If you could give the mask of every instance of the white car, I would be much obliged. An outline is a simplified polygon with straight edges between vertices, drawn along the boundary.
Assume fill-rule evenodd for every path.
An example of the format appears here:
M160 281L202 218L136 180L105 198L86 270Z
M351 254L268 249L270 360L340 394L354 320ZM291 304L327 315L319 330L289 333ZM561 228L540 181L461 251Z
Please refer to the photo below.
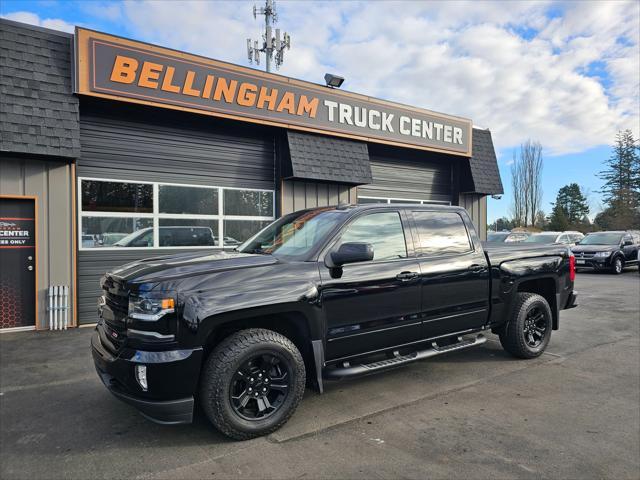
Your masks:
M581 241L584 237L582 233L575 231L567 231L563 232L543 232L531 235L522 242L525 243L552 244L558 244L570 246L574 246L577 242Z

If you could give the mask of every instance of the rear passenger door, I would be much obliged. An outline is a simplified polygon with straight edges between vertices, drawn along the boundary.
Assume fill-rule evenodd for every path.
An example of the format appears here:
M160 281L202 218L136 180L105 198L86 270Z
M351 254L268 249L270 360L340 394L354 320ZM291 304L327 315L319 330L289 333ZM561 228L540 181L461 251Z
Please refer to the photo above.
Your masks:
M416 230L415 249L421 272L421 304L422 334L423 338L432 338L452 333L480 328L487 323L489 308L489 267L474 230L468 229L460 213L455 211L415 210L412 214Z

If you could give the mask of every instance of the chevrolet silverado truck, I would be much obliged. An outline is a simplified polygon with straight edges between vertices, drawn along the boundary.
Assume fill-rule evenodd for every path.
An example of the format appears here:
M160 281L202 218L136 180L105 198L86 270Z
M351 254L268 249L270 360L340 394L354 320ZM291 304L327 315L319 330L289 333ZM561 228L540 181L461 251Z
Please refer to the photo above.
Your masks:
M143 415L157 422L170 424L191 422L197 402L216 428L233 439L247 439L273 432L292 416L308 384L322 394L326 381L367 374L485 343L488 331L498 335L503 348L515 357L529 359L542 355L559 323L559 311L576 306L574 259L566 245L483 248L465 209L454 207L392 204L328 207L305 210L283 216L232 251L212 250L153 258L132 263L106 274L101 281L103 293L99 301L99 321L90 341L96 369L105 386L118 398L138 408Z

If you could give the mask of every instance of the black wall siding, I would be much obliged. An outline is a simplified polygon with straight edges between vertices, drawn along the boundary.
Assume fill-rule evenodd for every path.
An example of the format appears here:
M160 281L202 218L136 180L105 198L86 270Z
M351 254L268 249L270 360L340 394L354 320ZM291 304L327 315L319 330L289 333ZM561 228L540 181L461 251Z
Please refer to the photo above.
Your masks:
M266 128L152 108L89 101L82 104L80 123L80 135L82 155L77 162L77 177L85 177L153 181L242 188L275 189L274 130ZM100 294L99 279L106 272L120 265L140 259L177 253L185 253L184 249L104 251L98 249L78 251L78 307L80 324L96 322L96 300Z
M444 201L448 202L452 200L451 160L435 158L431 159L428 153L421 154L423 158L417 158L414 152L399 149L393 154L387 153L383 154L371 152L372 148L370 146L370 158L373 181L371 184L358 187L358 196L382 197Z

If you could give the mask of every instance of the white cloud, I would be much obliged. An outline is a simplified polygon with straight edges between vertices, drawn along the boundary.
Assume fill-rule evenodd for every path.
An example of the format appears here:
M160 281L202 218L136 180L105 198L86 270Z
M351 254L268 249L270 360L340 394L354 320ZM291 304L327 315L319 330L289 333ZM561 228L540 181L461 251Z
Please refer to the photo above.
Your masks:
M72 33L74 32L75 26L61 19L42 19L35 13L24 11L17 11L19 12L14 12L3 15L3 18L46 28Z
M550 154L574 152L610 142L618 128L633 128L638 134L639 8L638 2L570 2L558 5L547 2L474 2L279 2L280 26L291 33L293 46L280 73L319 82L327 70L345 76L347 89L430 109L470 117L477 124L490 127L498 148L514 146L529 138L540 140ZM125 4L125 13L133 25L132 33L146 40L246 65L245 37L258 38L262 22L251 17L252 2L172 2L147 0ZM606 74L604 79L587 75L593 62L599 62ZM562 11L549 16L549 7Z
M497 148L517 146L528 138L541 141L549 154L578 152L594 146L611 143L617 129L631 128L639 135L640 5L637 1L582 2L513 1L329 2L278 2L279 27L292 34L292 50L286 53L282 74L321 83L325 71L344 75L346 89L435 110L472 118L475 124L491 128ZM128 28L130 37L236 63L247 65L245 38L259 39L264 18L252 19L253 2L143 0L116 4L103 1L92 5L96 16L113 19ZM44 25L48 21L35 18L28 22Z

